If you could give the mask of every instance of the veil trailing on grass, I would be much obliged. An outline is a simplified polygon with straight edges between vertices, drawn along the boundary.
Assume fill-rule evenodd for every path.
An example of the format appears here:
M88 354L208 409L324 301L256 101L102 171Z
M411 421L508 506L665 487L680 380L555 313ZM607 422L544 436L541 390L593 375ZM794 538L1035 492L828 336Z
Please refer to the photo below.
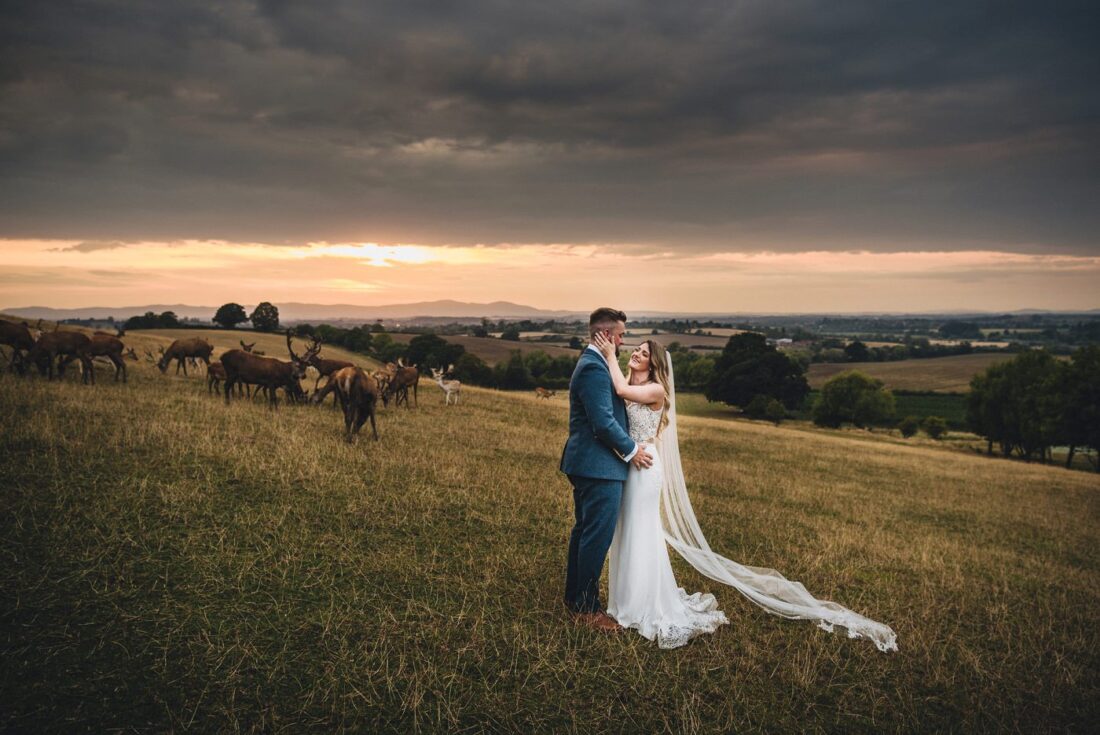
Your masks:
M669 382L669 421L657 442L657 450L662 462L664 476L661 497L662 523L667 543L698 571L711 579L733 587L766 611L786 618L813 620L823 629L831 632L835 625L844 626L850 638L870 638L881 651L897 650L895 632L888 626L871 620L835 603L814 598L801 583L788 580L773 569L743 566L712 551L702 533L688 497L678 446L675 391L671 355L666 353Z

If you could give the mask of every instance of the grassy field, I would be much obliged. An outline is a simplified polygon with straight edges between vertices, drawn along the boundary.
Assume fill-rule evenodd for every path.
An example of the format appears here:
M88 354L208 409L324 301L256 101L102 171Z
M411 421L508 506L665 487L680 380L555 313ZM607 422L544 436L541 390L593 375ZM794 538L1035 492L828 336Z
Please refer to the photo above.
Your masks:
M818 389L830 378L839 373L853 369L882 380L888 388L899 390L962 393L968 392L971 378L991 365L1011 359L1012 355L1001 353L975 353L940 358L912 359L892 362L842 363L816 363L811 365L807 373L807 378L812 388Z
M457 408L426 390L419 409L382 412L379 442L343 443L339 415L329 409L222 402L207 396L201 378L178 378L138 364L127 386L103 380L93 387L0 375L0 456L5 476L2 509L0 731L507 732L954 731L1084 732L1100 714L1100 482L1094 475L897 443L873 436L684 417L682 431L685 473L711 546L740 561L777 568L815 592L890 624L898 632L899 653L882 655L872 645L767 615L736 594L673 562L681 585L715 592L732 624L679 650L666 653L633 633L609 638L572 625L559 600L572 511L568 484L556 469L565 433L566 402L468 388Z

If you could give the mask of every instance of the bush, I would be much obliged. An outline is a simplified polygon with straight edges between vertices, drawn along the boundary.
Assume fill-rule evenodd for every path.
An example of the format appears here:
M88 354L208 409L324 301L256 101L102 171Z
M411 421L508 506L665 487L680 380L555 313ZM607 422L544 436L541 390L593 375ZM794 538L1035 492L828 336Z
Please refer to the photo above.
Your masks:
M875 379L857 371L847 371L836 376L825 383L818 399L813 408L813 422L817 425L836 429L846 422L862 428L881 423L893 417L895 410L895 402L892 393L885 388L881 380Z
M919 431L921 424L918 418L910 415L900 421L897 428L898 428L904 438L910 438L916 434Z
M744 409L744 413L750 418L771 421L778 425L787 415L786 409L780 401L762 394L757 394Z
M927 416L921 424L921 427L926 434L933 439L939 440L947 431L947 423L943 418L936 416Z

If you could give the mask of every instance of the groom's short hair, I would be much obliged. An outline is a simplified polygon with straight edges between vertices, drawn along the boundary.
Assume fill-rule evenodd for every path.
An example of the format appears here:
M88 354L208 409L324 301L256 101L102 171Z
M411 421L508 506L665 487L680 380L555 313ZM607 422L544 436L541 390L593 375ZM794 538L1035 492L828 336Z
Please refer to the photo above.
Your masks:
M617 322L627 322L627 316L623 311L607 307L601 307L592 312L589 319L589 331L590 337L600 330L609 328Z

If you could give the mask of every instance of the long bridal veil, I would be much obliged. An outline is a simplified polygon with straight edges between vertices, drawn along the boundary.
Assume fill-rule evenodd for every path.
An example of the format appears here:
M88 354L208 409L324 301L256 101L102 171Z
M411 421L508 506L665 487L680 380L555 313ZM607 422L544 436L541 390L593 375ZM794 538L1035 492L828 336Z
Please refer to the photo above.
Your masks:
M823 629L831 631L836 624L845 628L851 638L869 638L882 651L897 650L895 631L883 624L873 621L835 603L814 598L801 583L789 581L775 570L741 565L712 551L702 533L688 497L679 451L676 414L676 403L671 354L666 353L670 387L669 421L657 442L657 450L662 461L664 480L661 496L662 522L667 543L698 571L711 579L733 587L766 611L786 618L813 620Z

